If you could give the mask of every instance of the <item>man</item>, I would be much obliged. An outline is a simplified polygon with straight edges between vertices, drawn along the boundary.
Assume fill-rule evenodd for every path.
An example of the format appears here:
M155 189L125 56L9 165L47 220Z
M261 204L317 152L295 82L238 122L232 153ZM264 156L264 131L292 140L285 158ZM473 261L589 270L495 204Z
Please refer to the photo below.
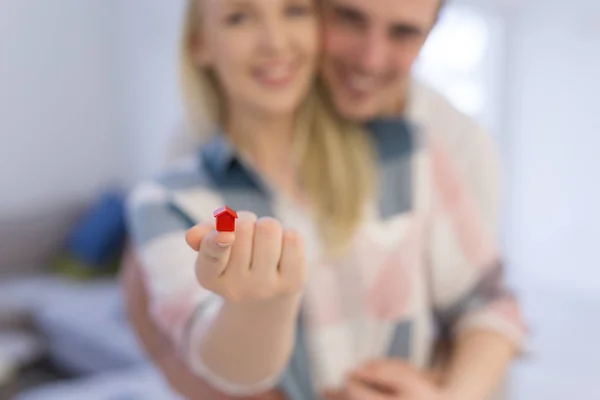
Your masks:
M412 81L411 70L418 55L437 19L444 0L323 0L325 50L323 64L323 75L337 110L346 117L361 122L382 116L402 116L419 127L439 137L452 155L459 171L467 182L480 208L491 226L496 227L499 203L497 159L491 137L468 118L455 110L439 95ZM336 399L369 400L409 398L419 400L447 400L447 393L456 394L451 400L484 400L499 382L515 352L515 345L504 335L482 329L473 331L453 342L453 354L443 372L443 384L448 388L443 395L433 380L414 370L400 360L381 360L364 368L348 385L344 393L332 393L331 397ZM191 374L177 357L170 344L148 317L145 289L133 259L125 265L124 282L130 316L142 342L173 388L191 399L226 399L204 382ZM272 392L259 399L281 398L281 394Z

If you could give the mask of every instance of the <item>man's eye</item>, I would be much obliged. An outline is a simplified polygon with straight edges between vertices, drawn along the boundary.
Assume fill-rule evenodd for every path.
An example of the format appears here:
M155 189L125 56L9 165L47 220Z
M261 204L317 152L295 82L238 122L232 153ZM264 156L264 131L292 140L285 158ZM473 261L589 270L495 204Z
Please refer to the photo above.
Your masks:
M362 20L361 15L351 10L342 9L338 9L336 13L338 20L349 23L358 24L362 22Z
M420 37L421 33L418 29L407 27L400 27L402 28L397 28L392 30L390 35L393 39L402 40L412 40L416 39Z

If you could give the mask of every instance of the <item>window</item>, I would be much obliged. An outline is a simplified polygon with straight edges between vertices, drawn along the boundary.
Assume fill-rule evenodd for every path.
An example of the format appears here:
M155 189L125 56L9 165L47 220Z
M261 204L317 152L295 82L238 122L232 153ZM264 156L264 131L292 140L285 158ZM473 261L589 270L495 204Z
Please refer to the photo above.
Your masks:
M438 24L428 40L416 65L415 72L417 77L434 87L449 99L458 109L475 118L483 124L495 130L499 116L499 91L497 87L501 78L501 64L498 56L501 48L498 33L499 24L479 11L468 7L453 6L445 9Z

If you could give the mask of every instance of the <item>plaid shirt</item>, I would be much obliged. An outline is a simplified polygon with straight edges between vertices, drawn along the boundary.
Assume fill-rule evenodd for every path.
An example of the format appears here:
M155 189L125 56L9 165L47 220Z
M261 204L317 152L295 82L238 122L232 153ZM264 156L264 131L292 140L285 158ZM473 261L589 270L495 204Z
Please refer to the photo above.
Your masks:
M293 400L313 399L323 389L337 386L349 370L369 358L380 356L403 358L419 368L430 362L434 339L441 334L481 328L500 332L520 346L526 332L516 301L503 282L503 266L496 242L497 215L486 209L472 192L484 193L488 188L468 186L468 177L456 162L458 154L449 154L445 144L400 120L377 120L368 126L377 150L381 185L379 195L366 209L364 221L356 232L351 251L343 257L333 260L325 259L314 225L307 212L264 180L236 152L223 135L217 135L194 156L175 166L158 178L140 185L130 197L129 216L131 230L143 263L152 299L152 312L159 324L170 333L193 369L217 387L232 394L249 394L278 386ZM297 342L287 369L277 376L251 387L240 387L224 381L210 372L188 347L188 334L193 326L207 325L219 309L222 299L197 285L194 270L196 253L187 247L184 237L187 229L197 222L213 219L212 211L225 204L237 210L250 210L260 216L274 216L286 226L298 229L306 239L310 274L298 326ZM491 192L495 190L496 181L483 179ZM476 171L494 177L497 171Z

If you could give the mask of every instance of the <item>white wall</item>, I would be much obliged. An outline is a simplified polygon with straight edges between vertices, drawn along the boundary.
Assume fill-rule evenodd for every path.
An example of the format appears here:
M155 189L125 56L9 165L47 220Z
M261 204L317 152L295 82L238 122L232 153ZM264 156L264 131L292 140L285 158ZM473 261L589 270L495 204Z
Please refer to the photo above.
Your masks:
M102 186L118 181L122 165L122 133L117 113L119 78L114 51L115 35L110 23L114 18L114 1L52 0L0 1L0 214L18 214L76 199L88 198Z
M114 0L92 1L70 0L20 0L0 2L0 215L24 213L72 200L89 198L110 182L129 183L153 172L161 160L165 142L179 120L176 56L181 1L143 0ZM600 91L600 50L600 10L593 0L579 0L577 5L554 0L545 2L534 1L520 4L520 9L502 9L509 15L508 24L506 119L502 124L507 164L510 169L509 255L519 275L552 286L566 286L575 291L600 292L600 274L595 250L600 216L596 205L600 200L600 188L592 183L600 177L600 115L597 98Z
M511 237L510 244L511 256L521 277L544 286L595 298L600 296L600 264L598 260L598 241L600 237L600 123L600 5L593 0L566 3L561 1L531 2L523 6L517 19L512 21L509 57L509 115L510 151L507 155L512 168Z
M162 164L168 138L178 127L181 120L181 108L178 75L178 56L180 33L180 26L184 1L180 0L116 0L118 4L120 19L119 56L126 79L123 95L123 118L125 125L127 145L126 164L127 179L131 182L155 172Z
M177 47L182 1L144 0L98 0L92 1L70 0L19 0L0 2L0 216L38 212L64 203L90 199L109 184L128 185L154 172L162 159L166 139L175 128L180 117L177 75Z

